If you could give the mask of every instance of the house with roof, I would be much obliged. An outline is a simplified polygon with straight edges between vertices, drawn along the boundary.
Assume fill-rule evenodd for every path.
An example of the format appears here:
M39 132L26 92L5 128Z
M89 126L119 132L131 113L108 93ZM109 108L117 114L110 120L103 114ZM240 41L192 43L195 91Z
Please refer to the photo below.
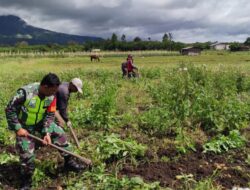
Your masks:
M210 45L210 48L216 50L230 50L230 45L231 44L222 42L220 43L215 43Z
M187 48L182 48L180 52L182 55L186 55L193 56L200 55L202 50L200 49L202 48L194 47L185 47Z

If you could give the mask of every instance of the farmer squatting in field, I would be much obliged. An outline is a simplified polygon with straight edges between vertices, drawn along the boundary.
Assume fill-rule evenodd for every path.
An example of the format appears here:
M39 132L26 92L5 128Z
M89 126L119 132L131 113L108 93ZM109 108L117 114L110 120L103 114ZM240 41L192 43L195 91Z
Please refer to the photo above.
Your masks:
M138 69L133 63L133 59L132 55L128 55L127 60L126 62L122 63L121 68L123 75L121 76L125 77L125 76L129 78L134 77L139 77L139 74Z
M41 83L35 83L24 86L17 90L16 94L9 103L6 108L6 116L8 124L9 129L15 131L16 135L16 145L19 155L21 164L21 168L22 180L21 189L30 189L32 182L32 176L34 172L35 168L34 161L35 157L34 153L36 141L28 136L29 133L34 134L35 132L43 136L44 144L50 144L52 140L52 142L60 147L67 150L71 149L64 132L60 126L56 125L54 121L56 108L56 99L54 95L57 91L60 84L60 80L55 74L49 73L42 79ZM85 168L81 165L77 164L75 160L69 155L65 153L61 152L61 154L64 158L64 167L68 170L78 172Z

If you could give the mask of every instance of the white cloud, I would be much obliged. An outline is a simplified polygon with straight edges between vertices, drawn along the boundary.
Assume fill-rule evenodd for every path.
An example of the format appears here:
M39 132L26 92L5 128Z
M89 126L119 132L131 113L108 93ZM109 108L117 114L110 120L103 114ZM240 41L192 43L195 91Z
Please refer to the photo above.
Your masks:
M154 40L160 40L165 32L172 32L175 40L187 42L206 41L244 41L250 34L250 5L248 0L208 0L136 0L111 0L107 1L99 0L42 0L1 0L0 14L14 14L21 17L31 25L60 32L83 35L99 36L105 38L111 36L113 32L120 35L124 33L127 37L133 38L139 36L144 39L150 37Z

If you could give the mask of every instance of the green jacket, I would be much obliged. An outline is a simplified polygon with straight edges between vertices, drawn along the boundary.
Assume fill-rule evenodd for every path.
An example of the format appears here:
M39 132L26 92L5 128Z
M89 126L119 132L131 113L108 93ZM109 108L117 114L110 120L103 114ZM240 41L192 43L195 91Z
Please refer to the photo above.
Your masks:
M33 127L38 125L42 125L46 130L54 120L54 113L56 109L56 100L54 96L46 97L42 100L38 95L39 83L34 83L23 87L18 90L16 94L12 99L7 106L6 111L6 116L8 123L9 129L18 131L22 127L26 128Z

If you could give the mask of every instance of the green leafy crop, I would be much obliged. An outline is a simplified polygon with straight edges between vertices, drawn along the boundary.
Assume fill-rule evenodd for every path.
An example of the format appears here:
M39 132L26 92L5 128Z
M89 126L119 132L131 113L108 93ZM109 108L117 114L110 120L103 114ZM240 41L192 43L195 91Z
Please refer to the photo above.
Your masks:
M203 144L204 152L204 153L208 152L221 153L226 152L231 149L235 148L239 148L243 146L245 143L245 139L241 136L239 131L237 130L232 130L234 131L230 131L230 133L228 136L220 135L204 145Z

